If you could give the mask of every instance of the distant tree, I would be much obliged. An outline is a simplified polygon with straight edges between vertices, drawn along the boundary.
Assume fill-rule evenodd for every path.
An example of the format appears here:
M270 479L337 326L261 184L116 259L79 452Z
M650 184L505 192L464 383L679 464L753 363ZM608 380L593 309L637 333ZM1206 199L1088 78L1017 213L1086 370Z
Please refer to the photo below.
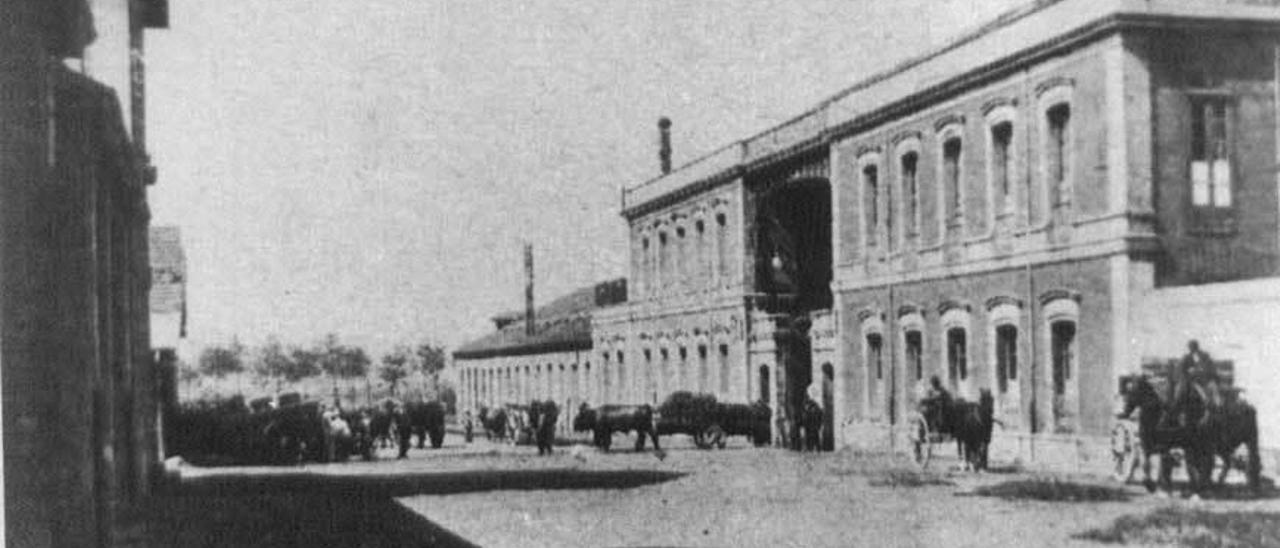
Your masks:
M202 374L208 375L218 378L223 378L228 375L235 374L238 392L243 393L242 381L245 368L243 357L244 347L234 338L228 346L211 346L204 349L199 357L199 368Z
M382 359L382 364L378 371L379 378L388 383L390 390L390 395L394 397L396 394L396 388L399 382L409 375L408 365L410 360L410 352L408 348L404 347L398 347L393 351L383 356Z
M275 381L277 393L281 390L283 383L294 384L301 380L319 374L319 369L315 360L307 359L298 359L299 349L293 349L287 353L278 339L271 337L259 352L255 367L258 374L265 378Z
M457 402L458 398L455 388L448 382L442 383L439 389L439 401L441 401L445 407L448 414L455 414L457 411Z
M447 362L447 358L443 347L434 345L430 343L424 343L416 346L415 353L418 359L418 367L423 375L431 379L433 389L433 393L438 399L439 395L438 373L443 370Z
M320 357L319 364L324 373L331 379L335 400L338 394L338 379L348 379L367 375L371 361L363 348L356 346L349 346L341 344L336 334L329 333L325 338L317 350Z

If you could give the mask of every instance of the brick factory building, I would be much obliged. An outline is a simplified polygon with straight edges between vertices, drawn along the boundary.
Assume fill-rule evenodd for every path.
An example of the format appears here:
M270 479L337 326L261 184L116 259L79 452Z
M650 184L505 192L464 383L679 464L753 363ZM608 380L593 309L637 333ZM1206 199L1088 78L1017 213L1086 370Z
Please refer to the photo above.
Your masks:
M593 312L591 335L603 402L657 402L676 389L712 392L725 401L767 401L773 410L775 443L798 444L792 417L806 394L819 394L828 417L826 445L904 446L904 416L916 408L919 386L936 374L958 395L974 399L983 388L994 392L1000 422L991 455L1076 469L1104 465L1119 376L1139 371L1143 362L1178 357L1193 337L1215 358L1233 361L1236 379L1265 418L1280 414L1280 348L1273 341L1280 315L1279 113L1280 7L1268 2L1161 0L1063 0L1032 2L945 46L847 88L792 120L671 170L667 120L662 122L664 175L623 189L623 214L630 226L629 300ZM1263 419L1263 445L1277 447L1280 425Z

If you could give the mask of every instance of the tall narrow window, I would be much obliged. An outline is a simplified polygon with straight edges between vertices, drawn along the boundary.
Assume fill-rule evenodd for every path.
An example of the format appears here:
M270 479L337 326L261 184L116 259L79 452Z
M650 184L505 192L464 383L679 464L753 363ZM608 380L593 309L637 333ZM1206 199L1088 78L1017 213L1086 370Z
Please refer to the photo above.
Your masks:
M906 331L905 336L904 335L906 364L914 373L915 379L919 380L923 379L923 339L921 331L916 330Z
M676 234L674 270L676 275L675 282L679 285L683 285L688 281L689 271L689 265L687 249L688 245L685 228L679 225L676 229Z
M1203 208L1226 208L1232 205L1231 144L1229 137L1228 116L1229 111L1228 98L1221 96L1196 96L1191 99L1191 155L1192 205Z
M878 169L876 165L868 165L863 168L864 206L863 210L866 223L866 231L867 245L872 246L876 245L878 234L877 230L880 222L879 213L879 203L880 199L879 192Z
M991 172L993 192L995 201L994 206L997 213L1009 211L1012 205L1012 192L1011 181L1013 170L1011 148L1013 137L1013 123L1005 121L991 126Z
M1070 106L1064 103L1053 106L1046 111L1047 132L1046 169L1049 187L1055 205L1060 205L1070 201L1070 125L1071 113Z
M913 151L902 155L900 159L900 174L902 185L902 197L904 208L904 217L903 222L907 239L915 237L918 231L917 220L919 205L919 194L917 177L918 169L918 154Z
M698 359L697 366L697 371L695 377L697 381L696 389L700 392L708 391L709 387L707 386L708 364L708 347L700 344L697 348Z
M770 399L769 381L770 377L768 365L762 365L759 369L759 393L761 402L769 403Z
M880 334L873 334L866 335L868 367L875 372L874 373L877 380L883 379L883 340Z
M1017 349L1018 331L1016 326L1007 324L996 327L996 336L997 386L1000 393L1007 393L1009 382L1017 379Z
M655 287L656 290L664 290L666 281L668 277L667 270L670 264L668 240L666 232L658 232L658 239L657 273Z
M639 276L641 283L641 287L637 292L642 294L647 292L647 285L652 281L649 277L651 271L650 260L650 241L648 237L643 237L641 241L641 246L640 269Z
M727 218L724 213L718 213L715 218L716 222L717 256L718 271L722 280L727 279L730 271L728 245L729 240L728 235Z
M949 378L953 385L967 378L967 340L965 328L953 328L946 331L948 374Z
M962 142L959 137L947 139L943 145L943 188L946 195L945 200L946 208L945 213L949 224L957 224L960 220L962 213L962 192L963 188L961 158L962 152Z
M723 395L728 395L730 389L729 386L730 385L729 346L722 343L719 347L720 373L718 377L720 385L719 392Z
M696 238L694 250L696 269L696 275L700 281L705 281L708 276L710 269L708 266L710 256L707 250L707 240L705 232L705 223L700 219L695 222L695 228Z
M1065 396L1067 383L1072 378L1075 359L1075 347L1076 325L1071 321L1058 321L1051 324L1052 379L1054 396Z

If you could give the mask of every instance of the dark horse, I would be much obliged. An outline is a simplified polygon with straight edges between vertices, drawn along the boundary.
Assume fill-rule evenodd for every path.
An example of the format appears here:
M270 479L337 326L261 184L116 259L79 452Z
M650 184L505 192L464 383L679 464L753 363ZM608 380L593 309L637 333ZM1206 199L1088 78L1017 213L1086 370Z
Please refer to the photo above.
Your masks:
M645 434L651 437L656 453L661 454L654 418L654 409L648 405L604 405L594 409L584 402L572 424L576 432L592 431L595 446L607 451L610 447L613 432L635 431L637 435L635 450L640 452L644 447Z
M1171 491L1173 460L1169 454L1176 448L1183 449L1186 455L1188 485L1192 494L1199 495L1210 485L1215 455L1223 455L1226 462L1220 481L1224 480L1230 465L1230 457L1241 444L1247 445L1250 454L1246 472L1250 487L1255 490L1259 488L1261 470L1255 409L1245 402L1232 402L1220 410L1211 410L1199 390L1192 390L1183 410L1185 422L1180 425L1166 418L1164 414L1174 412L1159 396L1152 384L1143 376L1128 383L1124 394L1125 408L1122 417L1128 417L1135 409L1139 411L1139 439L1144 451L1143 465L1146 488L1153 493L1158 486L1163 486L1166 492ZM1150 478L1150 457L1155 454L1162 456L1158 484Z
M985 470L988 465L988 451L994 425L994 398L989 390L981 389L978 402L969 402L962 399L934 401L926 405L925 414L930 425L940 433L950 435L957 442L966 467L976 471Z
M506 438L508 420L506 411L501 408L492 410L486 407L481 407L478 417L481 424L485 431L487 438L491 441L496 440L501 440Z

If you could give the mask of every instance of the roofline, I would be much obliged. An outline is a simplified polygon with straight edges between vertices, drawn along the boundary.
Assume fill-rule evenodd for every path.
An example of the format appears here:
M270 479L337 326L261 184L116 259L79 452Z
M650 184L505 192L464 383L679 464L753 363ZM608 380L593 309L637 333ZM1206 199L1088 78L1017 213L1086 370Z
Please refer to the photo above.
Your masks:
M937 83L834 123L830 121L832 107L852 95L933 60L1053 6L1070 2L1066 0L1042 0L1010 11L944 45L863 80L838 92L802 114L744 139L738 140L685 164L671 173L622 189L622 217L632 219L728 181L744 176L751 171L808 153L856 132L882 123L903 113L935 102L938 98L963 92L1062 51L1078 48L1129 28L1229 28L1255 31L1280 29L1280 11L1274 6L1246 6L1255 11L1267 8L1270 18L1255 16L1217 17L1176 13L1176 8L1191 12L1186 0L1165 0L1165 13L1140 12L1129 6L1130 0L1094 0L1109 5L1109 11L1059 34L1028 45L976 67L952 75ZM801 122L812 117L819 128L796 139L787 147L751 159L749 148L751 144ZM664 181L675 180L682 172L734 149L740 153L731 161L722 158L723 167L656 193L628 203L629 195L641 192ZM1207 4L1212 7L1225 4Z
M558 352L589 351L592 347L592 342L588 340L572 340L568 341L557 341L471 350L460 350L453 352L454 360L473 360L497 357L520 356Z

